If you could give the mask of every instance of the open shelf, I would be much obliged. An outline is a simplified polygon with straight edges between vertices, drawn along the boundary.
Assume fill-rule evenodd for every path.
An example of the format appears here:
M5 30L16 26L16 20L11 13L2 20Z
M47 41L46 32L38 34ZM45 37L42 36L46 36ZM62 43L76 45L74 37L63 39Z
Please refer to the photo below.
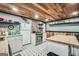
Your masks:
M79 24L79 22L70 22L68 23L61 23L53 24L49 24L50 26L59 25L70 24Z
M18 22L12 23L10 22L0 22L0 23L5 24L21 24Z

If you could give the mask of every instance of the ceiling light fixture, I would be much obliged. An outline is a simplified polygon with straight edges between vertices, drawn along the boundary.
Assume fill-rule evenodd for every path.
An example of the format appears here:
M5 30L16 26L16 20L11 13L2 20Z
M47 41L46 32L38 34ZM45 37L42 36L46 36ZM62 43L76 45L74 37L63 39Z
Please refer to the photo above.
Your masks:
M74 11L71 15L73 16L78 15L79 12L77 10L75 13Z
M48 21L48 19L45 19L45 21Z
M35 15L34 18L37 19L40 17L37 15Z
M13 12L14 11L18 11L18 9L14 7L12 7Z

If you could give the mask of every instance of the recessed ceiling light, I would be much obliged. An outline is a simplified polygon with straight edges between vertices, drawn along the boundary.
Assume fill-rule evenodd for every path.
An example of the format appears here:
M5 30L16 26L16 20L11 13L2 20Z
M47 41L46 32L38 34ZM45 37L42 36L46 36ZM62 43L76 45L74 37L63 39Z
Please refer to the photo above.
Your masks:
M12 7L13 12L14 11L18 11L18 9L14 7Z
M74 11L71 15L73 16L78 15L79 12L77 10L75 13Z
M34 18L37 19L40 17L37 15L35 15Z
M48 19L45 19L45 21L48 21Z

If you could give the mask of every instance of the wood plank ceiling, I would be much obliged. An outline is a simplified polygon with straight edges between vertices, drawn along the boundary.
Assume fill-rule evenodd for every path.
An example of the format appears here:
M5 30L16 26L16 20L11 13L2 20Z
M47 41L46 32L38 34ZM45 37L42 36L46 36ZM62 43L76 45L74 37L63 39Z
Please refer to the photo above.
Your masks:
M9 3L11 4L5 3L7 4L3 3L1 4L0 5L0 11L1 11L13 14L22 16L34 19L44 21L53 21L60 20L73 17L79 16L79 4L77 3Z

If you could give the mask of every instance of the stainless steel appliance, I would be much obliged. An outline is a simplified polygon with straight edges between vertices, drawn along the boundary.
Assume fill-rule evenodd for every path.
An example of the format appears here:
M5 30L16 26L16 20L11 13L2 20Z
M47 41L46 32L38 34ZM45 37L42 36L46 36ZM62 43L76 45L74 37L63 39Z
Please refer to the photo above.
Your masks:
M42 43L43 39L43 34L40 32L36 32L36 45L38 45Z

